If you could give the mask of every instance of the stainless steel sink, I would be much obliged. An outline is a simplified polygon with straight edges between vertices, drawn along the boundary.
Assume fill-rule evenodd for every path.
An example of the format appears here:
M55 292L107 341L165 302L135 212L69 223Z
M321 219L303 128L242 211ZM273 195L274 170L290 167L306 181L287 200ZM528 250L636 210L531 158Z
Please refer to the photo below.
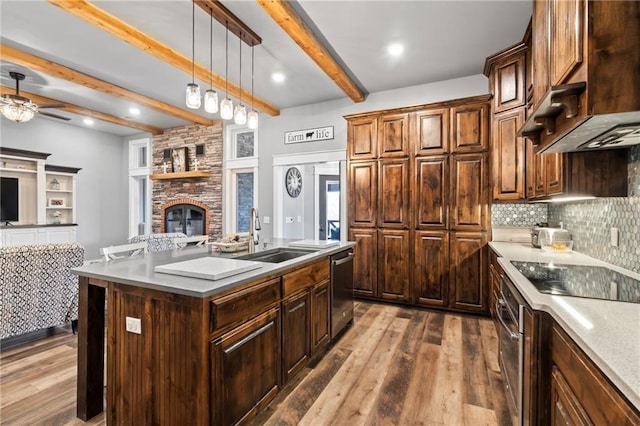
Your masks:
M247 260L270 263L279 263L315 252L317 250L310 250L287 248L276 248L270 250L253 253L236 257L236 259Z

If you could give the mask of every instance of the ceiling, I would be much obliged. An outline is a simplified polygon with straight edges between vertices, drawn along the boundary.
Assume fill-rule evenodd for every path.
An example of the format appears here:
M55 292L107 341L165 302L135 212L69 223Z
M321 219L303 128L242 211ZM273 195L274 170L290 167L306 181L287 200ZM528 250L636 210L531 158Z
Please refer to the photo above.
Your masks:
M298 0L293 7L364 94L472 75L481 73L485 57L521 40L531 14L532 1L338 1ZM218 117L199 110L188 110L184 104L184 89L191 80L190 74L132 45L44 0L24 1L1 0L0 5L0 37L2 44L53 62L137 93L209 119ZM254 95L279 109L344 98L348 95L299 47L257 1L222 1L226 7L261 37L263 43L255 47ZM27 75L20 90L163 129L188 124L189 121L125 98L117 97L8 61L0 50L0 81L4 86L14 87L8 71L18 71ZM91 3L190 59L192 46L192 4L190 0L156 1L135 1L111 0ZM212 45L210 49L211 18L200 7L195 7L195 62L208 69L212 51L214 73L225 78L225 28L214 19ZM238 37L229 33L228 81L239 85L240 43ZM97 120L92 128L118 135L139 134L139 129ZM242 43L242 88L251 90L251 48ZM83 126L83 114L59 110L46 110L72 119L68 124ZM391 42L403 43L404 55L394 58L385 52ZM273 72L282 72L286 78L281 84L270 79ZM127 110L136 105L141 111L139 116L133 116ZM203 91L209 87L209 82L196 79ZM223 87L217 90L221 98L225 91ZM39 115L38 119L56 120Z

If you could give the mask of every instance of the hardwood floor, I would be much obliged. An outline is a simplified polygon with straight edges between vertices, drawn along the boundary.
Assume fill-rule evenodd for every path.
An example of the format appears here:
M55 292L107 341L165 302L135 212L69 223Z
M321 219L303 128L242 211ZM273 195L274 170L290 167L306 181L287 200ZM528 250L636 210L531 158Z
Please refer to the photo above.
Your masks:
M356 322L320 361L305 368L251 424L260 425L511 425L497 357L497 335L490 319L365 302L356 302ZM101 425L105 423L104 414L85 423L75 417L77 338L69 332L6 351L0 355L0 425Z

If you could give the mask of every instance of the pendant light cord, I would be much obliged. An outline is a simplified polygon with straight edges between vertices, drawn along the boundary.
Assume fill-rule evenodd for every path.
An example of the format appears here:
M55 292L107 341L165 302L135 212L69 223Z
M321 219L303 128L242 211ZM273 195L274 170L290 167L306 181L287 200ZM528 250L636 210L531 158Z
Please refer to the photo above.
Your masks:
M212 68L212 45L213 35L212 31L213 25L213 14L211 14L210 17L210 70L209 68L210 76L210 89L212 89L212 73L213 75Z
M228 31L229 33L228 24L228 20L226 20L226 46L225 53L226 57L225 72L225 94L228 99L228 46Z
M252 55L252 59L251 63L252 67L251 76L251 105L252 111L254 108L254 59L254 45L252 45L252 52L251 50Z
M195 2L192 1L192 84L196 83L195 82L194 73L195 75Z
M239 66L239 104L242 105L242 32L240 32L239 43L239 57L240 55Z

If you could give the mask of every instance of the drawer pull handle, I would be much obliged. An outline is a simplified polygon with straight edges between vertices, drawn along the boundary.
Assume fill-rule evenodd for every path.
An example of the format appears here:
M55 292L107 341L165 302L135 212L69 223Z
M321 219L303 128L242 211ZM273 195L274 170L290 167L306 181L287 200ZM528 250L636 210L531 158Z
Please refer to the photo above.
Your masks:
M270 328L274 326L274 322L270 322L242 339L231 346L224 351L225 354L229 354L231 353L248 342L266 331Z

